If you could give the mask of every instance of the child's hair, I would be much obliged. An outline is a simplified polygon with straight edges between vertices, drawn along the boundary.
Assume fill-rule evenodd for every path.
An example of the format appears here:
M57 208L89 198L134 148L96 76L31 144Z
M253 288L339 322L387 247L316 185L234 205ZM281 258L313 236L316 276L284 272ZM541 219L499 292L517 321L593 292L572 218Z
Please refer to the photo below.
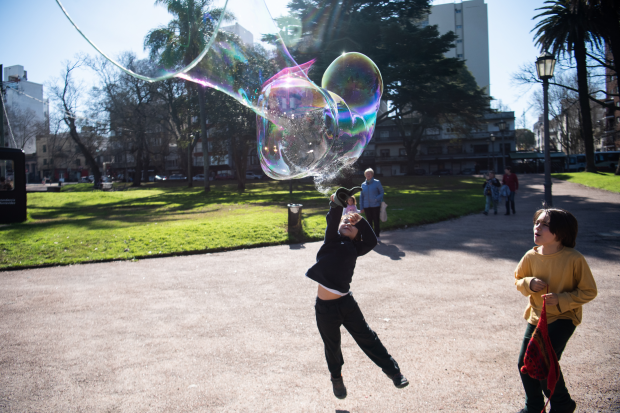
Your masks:
M578 232L578 223L575 217L568 211L558 208L544 208L535 212L533 219L534 225L541 213L545 212L548 220L548 224L550 232L555 235L556 239L561 242L564 247L574 248L576 244L576 239Z
M353 205L356 205L356 200L355 196L350 196L349 199L353 199ZM347 205L348 203L348 198L347 200Z
M511 166L507 166L503 169L510 171L511 173Z

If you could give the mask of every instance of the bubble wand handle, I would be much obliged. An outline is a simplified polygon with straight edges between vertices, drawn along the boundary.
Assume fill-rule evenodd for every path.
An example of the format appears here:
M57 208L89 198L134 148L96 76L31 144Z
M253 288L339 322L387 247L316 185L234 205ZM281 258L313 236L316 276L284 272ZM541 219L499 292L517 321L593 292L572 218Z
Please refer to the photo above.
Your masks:
M86 41L105 58L124 72L138 79L151 83L173 78L186 73L193 68L203 59L210 49L216 37L215 34L211 36L202 52L191 62L185 67L173 73L171 73L157 77L142 76L126 68L107 55L100 49L86 36L72 19L60 1L61 0L55 0L59 7L70 22ZM226 0L222 12L215 28L214 33L218 33L225 14L228 3L228 0Z

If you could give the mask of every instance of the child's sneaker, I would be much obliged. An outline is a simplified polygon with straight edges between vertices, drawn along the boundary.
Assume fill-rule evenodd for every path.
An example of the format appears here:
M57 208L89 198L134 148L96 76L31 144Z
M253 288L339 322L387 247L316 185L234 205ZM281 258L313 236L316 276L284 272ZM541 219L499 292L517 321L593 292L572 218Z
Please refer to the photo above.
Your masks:
M393 382L396 387L400 389L405 387L409 385L409 381L399 372L393 375L388 375L388 376Z
M347 391L343 381L343 377L341 376L338 378L334 378L332 375L331 380L332 382L334 395L339 399L345 399L347 395Z

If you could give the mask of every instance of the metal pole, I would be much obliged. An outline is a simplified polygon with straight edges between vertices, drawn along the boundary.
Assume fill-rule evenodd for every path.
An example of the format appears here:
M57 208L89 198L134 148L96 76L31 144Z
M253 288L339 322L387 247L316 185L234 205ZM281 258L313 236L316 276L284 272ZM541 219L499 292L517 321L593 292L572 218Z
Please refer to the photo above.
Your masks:
M501 143L502 161L502 166L504 170L506 168L505 159L504 139L504 130L502 130L501 133Z
M545 160L544 169L545 179L544 190L545 202L548 208L552 206L552 193L551 170L550 145L549 123L548 118L548 79L543 79L544 110L544 146L545 154L544 152Z
M0 103L1 107L0 108L0 147L4 148L5 147L5 143L4 139L5 137L4 126L4 105L3 96L4 98L3 77L3 66L4 65L0 64L0 99L2 99Z

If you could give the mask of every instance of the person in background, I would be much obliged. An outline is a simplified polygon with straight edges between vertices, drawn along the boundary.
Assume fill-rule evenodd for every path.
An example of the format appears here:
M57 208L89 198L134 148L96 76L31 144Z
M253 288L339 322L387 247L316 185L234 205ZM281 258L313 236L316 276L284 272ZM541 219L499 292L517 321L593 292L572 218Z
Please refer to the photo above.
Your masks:
M510 206L514 215L516 213L515 208L515 198L516 192L519 187L519 183L516 174L511 172L511 167L507 166L505 169L505 173L502 179L502 184L506 185L510 188L510 193L506 201L506 211L505 215L510 215Z
M366 180L361 186L362 190L360 197L360 201L361 213L364 213L368 222L373 230L378 240L380 237L380 212L381 202L383 202L384 190L379 180L373 178L374 176L374 169L368 168L364 173Z
M0 191L9 191L13 189L11 184L6 182L6 181L5 177L0 177Z
M489 171L488 175L488 179L483 183L484 193L486 200L485 209L483 214L488 215L492 204L494 210L494 214L497 215L497 211L499 198L499 192L500 184L493 171Z
M347 201L347 205L344 209L343 211L343 215L345 215L351 213L359 213L361 212L357 209L356 200L355 196L351 196Z

